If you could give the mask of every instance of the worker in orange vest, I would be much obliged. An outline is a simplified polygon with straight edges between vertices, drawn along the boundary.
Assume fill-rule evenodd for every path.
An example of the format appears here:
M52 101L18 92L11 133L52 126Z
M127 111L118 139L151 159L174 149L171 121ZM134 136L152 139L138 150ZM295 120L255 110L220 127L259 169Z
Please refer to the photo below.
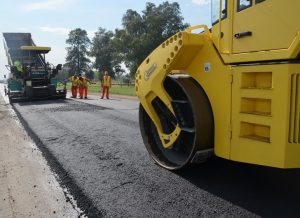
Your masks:
M109 76L107 71L105 71L104 74L101 84L102 90L102 95L101 99L103 99L105 94L106 94L106 98L109 99L109 89L110 89L112 85L112 81L110 76Z
M68 79L72 82L71 89L72 94L71 98L75 98L77 97L78 87L78 76L76 75L72 76Z
M87 99L88 89L88 85L92 83L89 79L84 76L83 78L80 74L79 81L79 85L80 99L83 99L83 96L86 100Z

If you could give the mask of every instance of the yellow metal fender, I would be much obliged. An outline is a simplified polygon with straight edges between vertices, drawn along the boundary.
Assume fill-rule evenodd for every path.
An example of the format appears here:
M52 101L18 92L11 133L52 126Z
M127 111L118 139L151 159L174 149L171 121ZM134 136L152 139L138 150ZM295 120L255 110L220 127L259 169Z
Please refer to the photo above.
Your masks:
M211 40L211 35L206 25L199 25L197 26L188 28L184 32L180 32L174 35L165 41L150 54L139 67L136 74L136 91L141 103L156 127L161 141L164 148L169 148L176 140L180 134L181 130L178 124L171 134L164 134L159 118L154 109L151 103L158 96L162 101L173 114L175 114L171 104L171 100L170 97L163 86L163 82L168 74L181 73L192 61L203 45L204 40ZM204 32L197 34L192 33L192 31L203 27Z

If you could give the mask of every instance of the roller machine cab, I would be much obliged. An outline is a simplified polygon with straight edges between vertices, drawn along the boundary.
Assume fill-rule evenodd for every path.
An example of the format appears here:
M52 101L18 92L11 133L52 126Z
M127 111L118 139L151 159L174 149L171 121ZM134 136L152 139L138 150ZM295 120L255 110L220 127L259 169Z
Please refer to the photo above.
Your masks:
M230 160L280 168L300 168L300 58L300 15L298 11L300 7L300 1L292 0L287 2L274 0L212 0L212 26L209 30L205 24L189 28L172 36L161 44L145 59L136 72L136 91L140 101L139 122L144 143L149 153L156 163L169 170L178 170L194 162L202 162L213 155Z

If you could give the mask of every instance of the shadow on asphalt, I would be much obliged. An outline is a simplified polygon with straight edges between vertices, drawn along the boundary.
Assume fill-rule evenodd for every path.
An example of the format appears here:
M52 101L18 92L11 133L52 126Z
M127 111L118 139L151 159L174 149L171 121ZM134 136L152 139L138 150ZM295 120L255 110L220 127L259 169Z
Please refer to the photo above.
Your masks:
M38 105L44 105L55 104L59 104L57 103L62 104L68 103L71 101L67 99L54 99L52 100L37 100L27 101L14 103L12 104L17 104L21 106L25 106Z
M235 205L239 206L258 215L265 217L300 217L300 170L298 169L286 170L232 162L215 157L203 164L193 166L179 172L178 174L198 187L214 195L231 202Z
M101 101L105 101L103 100L107 101L105 100L110 101L121 101L121 99L111 98L107 99L103 99L99 98Z

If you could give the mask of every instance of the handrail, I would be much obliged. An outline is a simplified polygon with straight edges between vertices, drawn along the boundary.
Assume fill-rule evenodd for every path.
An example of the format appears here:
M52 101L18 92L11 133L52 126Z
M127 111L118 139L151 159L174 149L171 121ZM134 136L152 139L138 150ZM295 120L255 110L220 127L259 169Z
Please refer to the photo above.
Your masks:
M221 23L222 19L222 0L220 0L219 7L219 26L218 41L218 48L221 53L222 53L221 48L221 42L222 22Z
M200 25L192 26L187 28L186 30L185 28L185 32L192 33L193 30L200 29L204 29L204 34L205 32L208 36L210 40L212 37L210 32L207 26L208 25L204 25L202 24Z

